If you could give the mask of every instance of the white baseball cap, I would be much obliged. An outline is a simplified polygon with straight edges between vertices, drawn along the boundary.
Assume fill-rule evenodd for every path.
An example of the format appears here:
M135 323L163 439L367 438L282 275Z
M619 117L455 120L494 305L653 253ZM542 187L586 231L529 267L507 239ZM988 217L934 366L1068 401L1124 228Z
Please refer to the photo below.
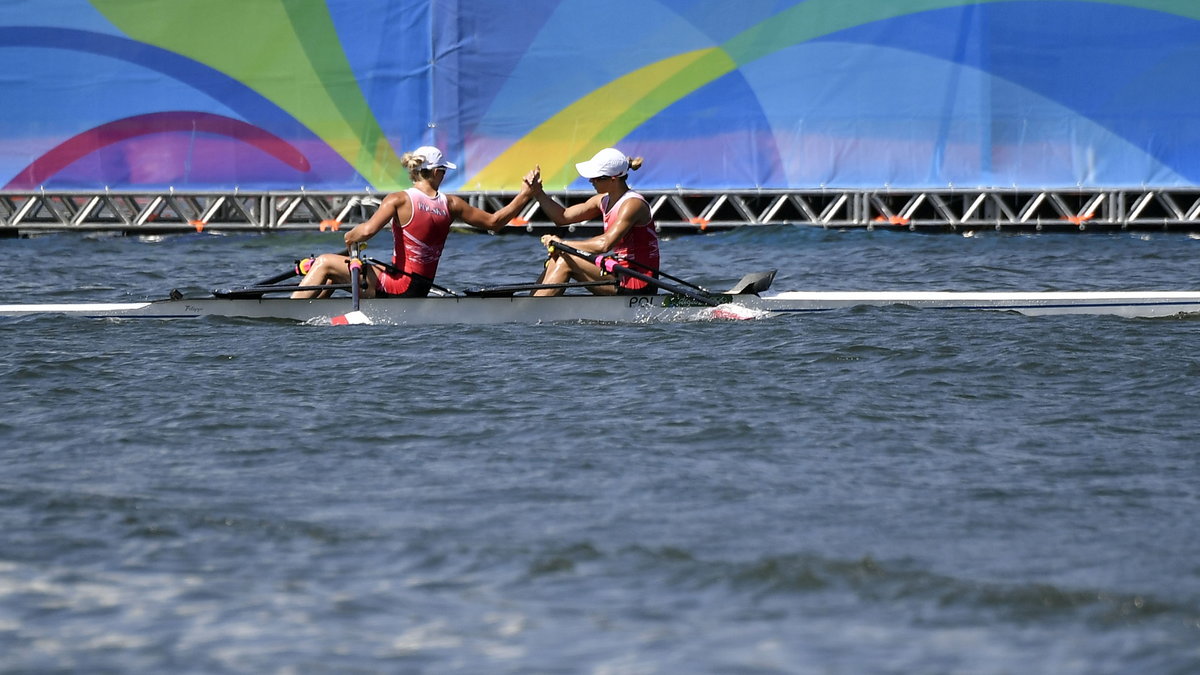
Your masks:
M444 160L442 152L437 148L433 146L422 146L411 152L415 156L424 158L424 163L417 169L422 170L427 170L439 168L456 169L456 165Z
M594 155L590 160L576 164L577 170L582 177L589 179L605 176L623 176L628 172L629 160L622 152L614 148L605 148Z

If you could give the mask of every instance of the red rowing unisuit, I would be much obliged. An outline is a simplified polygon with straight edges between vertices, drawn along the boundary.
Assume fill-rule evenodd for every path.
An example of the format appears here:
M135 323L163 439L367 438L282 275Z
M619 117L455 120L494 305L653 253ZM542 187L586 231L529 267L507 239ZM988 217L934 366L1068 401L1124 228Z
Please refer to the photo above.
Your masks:
M416 188L406 190L412 208L409 222L402 225L393 220L392 226L394 238L393 264L408 274L398 275L386 273L379 276L379 288L389 295L426 295L435 276L452 221L445 195L440 193L435 197L430 197Z
M659 242L656 232L653 216L649 216L645 222L635 224L617 244L613 249L612 253L625 256L651 268L658 269L660 265ZM628 190L610 209L607 205L609 195L602 196L601 205L605 232L617 222L620 206L627 199L637 199L649 203L641 194ZM642 290L648 286L647 282L622 275L619 281L619 286L631 290ZM644 271L634 267L635 271Z

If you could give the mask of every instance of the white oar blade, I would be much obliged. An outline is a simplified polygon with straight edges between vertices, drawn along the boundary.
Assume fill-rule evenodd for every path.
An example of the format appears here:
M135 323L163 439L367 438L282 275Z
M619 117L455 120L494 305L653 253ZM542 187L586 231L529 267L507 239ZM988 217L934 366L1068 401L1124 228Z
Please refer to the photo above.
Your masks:
M370 318L360 311L353 311L344 315L336 316L331 319L331 325L370 325L373 323Z
M710 318L716 320L749 320L765 318L771 315L770 311L761 310L748 307L734 303L729 303L712 307L709 311Z

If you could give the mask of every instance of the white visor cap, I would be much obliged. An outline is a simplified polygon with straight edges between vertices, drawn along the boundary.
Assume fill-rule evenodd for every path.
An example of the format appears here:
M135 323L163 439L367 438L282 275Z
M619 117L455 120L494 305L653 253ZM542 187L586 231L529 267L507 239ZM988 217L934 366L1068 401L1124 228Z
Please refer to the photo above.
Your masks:
M429 170L438 168L457 169L456 165L444 160L442 152L437 148L433 146L422 146L412 152L413 156L421 157L425 160L418 170Z
M595 154L590 160L576 164L577 170L582 177L589 179L605 176L623 176L628 172L629 160L622 152L614 148L606 148Z

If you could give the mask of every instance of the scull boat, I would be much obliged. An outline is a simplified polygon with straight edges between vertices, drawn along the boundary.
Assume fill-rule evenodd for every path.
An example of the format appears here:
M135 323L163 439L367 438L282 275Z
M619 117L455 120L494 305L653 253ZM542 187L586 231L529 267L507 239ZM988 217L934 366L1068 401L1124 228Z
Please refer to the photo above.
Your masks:
M1200 313L1200 292L1180 291L1146 292L1108 291L1076 292L933 292L793 291L789 292L714 294L719 303L714 307L680 294L632 296L567 295L552 297L470 295L418 298L384 298L360 299L359 311L372 323L401 325L584 322L645 322L688 321L807 314L867 306L901 305L924 310L983 310L1016 312L1027 315L1111 315L1123 317L1164 317ZM147 319L187 319L207 317L233 317L288 320L327 325L352 310L349 297L302 300L282 298L235 298L214 296L119 303L20 304L0 305L0 316L48 314Z
M363 323L398 325L581 322L664 322L754 318L823 312L863 306L905 306L925 310L981 310L1014 312L1027 315L1108 315L1131 318L1168 317L1200 313L1200 291L1070 291L1018 292L897 291L769 291L776 272L749 274L729 290L716 293L651 268L652 274L631 269L635 263L610 256L592 256L556 241L556 249L591 260L610 273L642 279L664 294L602 296L586 294L534 297L529 292L548 286L536 284L500 286L456 291L434 286L442 295L422 298L360 298L355 285L311 287L311 290L330 289L351 290L350 296L303 299L265 296L310 288L276 283L299 273L293 270L248 287L214 291L211 296L186 298L174 290L169 298L142 302L104 303L0 304L0 317L51 314L139 319L186 319L220 317L288 320L316 324ZM562 284L575 290L590 284Z

